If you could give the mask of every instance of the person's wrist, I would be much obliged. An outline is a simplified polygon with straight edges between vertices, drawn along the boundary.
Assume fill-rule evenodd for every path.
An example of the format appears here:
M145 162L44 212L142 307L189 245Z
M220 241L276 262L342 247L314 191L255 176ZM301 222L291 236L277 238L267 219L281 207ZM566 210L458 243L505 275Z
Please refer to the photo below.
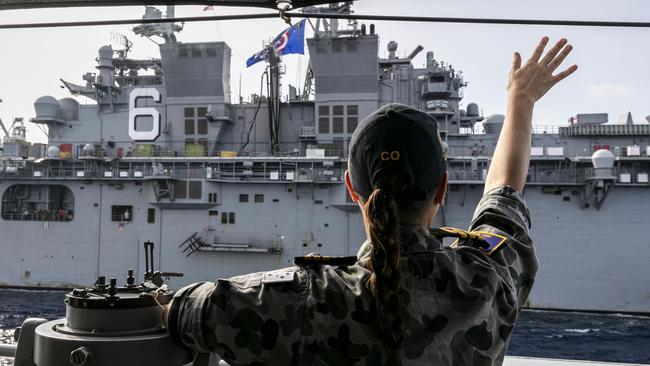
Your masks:
M508 102L513 103L519 106L528 106L533 107L537 99L531 94L526 92L515 90L508 90Z

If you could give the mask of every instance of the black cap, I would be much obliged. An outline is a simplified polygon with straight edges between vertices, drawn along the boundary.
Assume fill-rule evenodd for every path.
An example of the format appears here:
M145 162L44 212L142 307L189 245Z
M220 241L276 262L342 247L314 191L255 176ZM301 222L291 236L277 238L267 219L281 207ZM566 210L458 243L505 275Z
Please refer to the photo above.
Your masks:
M355 191L366 200L377 186L377 179L382 171L391 170L402 170L410 179L410 188L399 194L400 200L415 201L425 201L429 194L438 188L446 171L446 158L438 131L435 118L424 112L402 104L388 104L373 112L358 125L350 140L348 166L351 181Z

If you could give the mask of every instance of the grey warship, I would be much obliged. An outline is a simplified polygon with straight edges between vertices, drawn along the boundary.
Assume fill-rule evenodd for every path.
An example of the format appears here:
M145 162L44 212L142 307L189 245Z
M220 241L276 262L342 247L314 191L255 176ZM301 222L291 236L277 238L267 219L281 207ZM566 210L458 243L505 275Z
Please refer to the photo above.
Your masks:
M379 38L373 25L317 20L312 37L307 40L311 64L305 84L281 95L282 61L270 44L264 94L233 102L230 92L230 47L224 42L182 43L175 37L183 26L171 23L143 24L132 29L138 35L163 38L158 59L130 59L128 50L101 46L94 71L83 74L82 83L61 80L72 96L59 100L46 95L35 101L35 115L28 121L48 131L47 145L25 142L25 121L18 117L5 131L0 168L1 217L0 222L0 286L15 287L80 288L101 274L113 278L132 269L141 274L142 243L148 240L157 242L155 259L162 270L183 272L186 276L169 280L173 287L200 280L289 266L295 257L314 252L337 256L353 256L365 238L358 206L349 200L342 178L346 167L347 143L358 122L382 104L397 102L420 108L435 117L447 150L450 184L446 203L434 226L466 227L483 190L483 182L504 116L483 117L477 104L462 105L464 82L462 73L426 52L426 67L416 68L411 60L424 50L420 46L406 57L398 57L398 43L388 42L387 58L380 57ZM641 313L650 313L649 241L644 229L650 197L650 123L634 123L631 117L611 124L606 114L588 113L571 116L566 126L535 130L526 195L533 217L532 233L542 267L528 305L532 308ZM331 11L350 12L350 3L304 9L308 12ZM163 18L162 11L148 6L144 18ZM94 103L81 105L76 97L90 98ZM164 16L173 17L172 6Z

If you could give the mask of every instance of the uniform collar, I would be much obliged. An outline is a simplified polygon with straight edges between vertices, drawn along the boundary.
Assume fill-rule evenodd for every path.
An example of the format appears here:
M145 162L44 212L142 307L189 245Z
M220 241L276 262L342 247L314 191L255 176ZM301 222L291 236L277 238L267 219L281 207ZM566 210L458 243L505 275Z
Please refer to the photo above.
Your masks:
M436 238L430 235L428 231L419 226L402 224L399 229L400 233L401 256L404 257L414 253L429 252L440 249L443 247L441 242ZM359 261L367 262L371 254L372 248L372 244L368 238L362 245L358 252L357 257Z

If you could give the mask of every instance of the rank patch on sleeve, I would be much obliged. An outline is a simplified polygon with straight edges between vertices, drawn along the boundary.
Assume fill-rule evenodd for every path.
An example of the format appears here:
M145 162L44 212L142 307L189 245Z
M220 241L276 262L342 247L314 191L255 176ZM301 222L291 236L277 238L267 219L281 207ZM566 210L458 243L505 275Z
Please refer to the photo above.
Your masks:
M489 255L490 255L506 243L507 237L493 233L487 232L473 232L480 235L488 246L485 248L480 248L484 251Z
M459 241L465 239L464 242L468 239L473 240L479 244L479 248L488 255L491 255L503 246L507 240L507 237L494 233L482 231L472 231L467 233L468 235L464 238L462 237L453 242L450 246L452 248L456 248L460 246Z

